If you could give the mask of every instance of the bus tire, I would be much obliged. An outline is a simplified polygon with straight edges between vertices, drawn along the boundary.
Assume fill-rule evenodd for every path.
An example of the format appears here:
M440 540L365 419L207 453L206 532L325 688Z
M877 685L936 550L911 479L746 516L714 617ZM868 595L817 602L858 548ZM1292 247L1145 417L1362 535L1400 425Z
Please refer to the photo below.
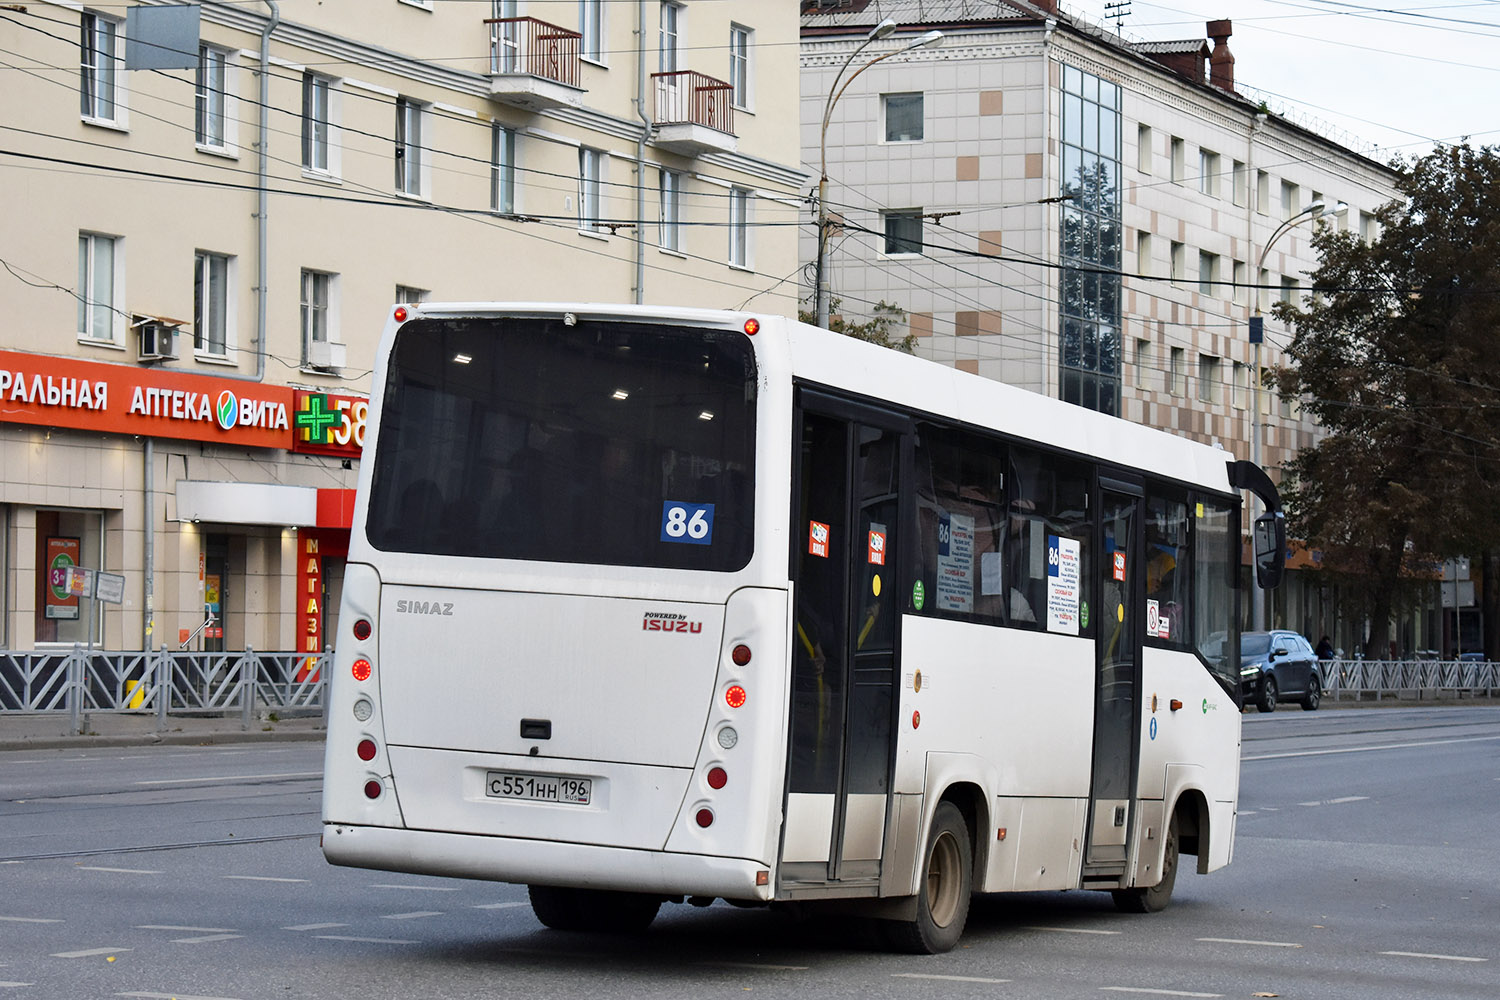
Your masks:
M1168 825L1161 869L1161 878L1155 886L1113 890L1112 895L1116 908L1123 912L1138 913L1159 912L1167 907L1171 899L1179 862L1179 845L1178 822L1175 812Z
M561 887L530 885L528 891L531 906L536 917L545 926L556 930L628 933L644 931L654 920L661 902L658 897L634 893Z
M916 954L935 954L950 951L961 938L969 909L973 875L972 848L968 827L960 811L953 803L945 801L939 804L933 820L923 861L915 917L908 921L889 921L885 929L888 942L893 949Z

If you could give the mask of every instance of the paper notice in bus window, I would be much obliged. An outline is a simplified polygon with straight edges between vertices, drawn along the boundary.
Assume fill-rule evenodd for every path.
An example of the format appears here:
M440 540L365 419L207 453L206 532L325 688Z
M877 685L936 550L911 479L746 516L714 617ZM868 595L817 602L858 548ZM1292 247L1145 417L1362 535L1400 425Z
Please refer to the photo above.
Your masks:
M998 595L1003 593L1002 566L1001 552L988 551L980 553L980 562L981 580L980 591L982 595Z
M1077 635L1080 631L1080 601L1081 597L1080 564L1081 545L1079 541L1049 534L1047 541L1047 627L1049 631Z
M937 606L939 610L969 612L973 606L974 580L974 520L971 516L941 512L938 528Z
M873 565L882 566L886 563L887 532L885 524L871 523L868 535L868 562Z
M830 526L826 523L811 521L809 531L809 546L808 550L810 555L828 558L829 550Z

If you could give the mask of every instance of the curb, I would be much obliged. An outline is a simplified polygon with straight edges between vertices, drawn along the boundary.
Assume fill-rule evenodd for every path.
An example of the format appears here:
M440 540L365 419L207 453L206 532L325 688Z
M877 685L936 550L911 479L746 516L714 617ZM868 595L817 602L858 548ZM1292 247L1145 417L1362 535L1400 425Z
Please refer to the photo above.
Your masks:
M0 751L127 747L223 745L249 743L322 741L326 736L326 730L319 728L286 730L212 731L171 730L160 732L117 734L83 734L48 736L30 736L0 740Z

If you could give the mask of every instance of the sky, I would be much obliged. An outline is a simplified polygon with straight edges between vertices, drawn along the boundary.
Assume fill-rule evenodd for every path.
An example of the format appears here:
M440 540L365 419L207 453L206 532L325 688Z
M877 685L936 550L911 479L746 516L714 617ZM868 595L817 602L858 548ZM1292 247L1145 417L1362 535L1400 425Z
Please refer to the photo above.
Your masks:
M1206 37L1205 22L1228 17L1234 24L1229 46L1235 57L1236 82L1259 89L1272 109L1363 152L1374 143L1378 159L1395 152L1419 156L1432 148L1433 140L1456 141L1467 135L1475 145L1500 145L1500 0L1206 0L1131 0L1124 22L1124 36L1138 41ZM1115 25L1105 17L1107 0L1062 0L1060 8L1097 24Z

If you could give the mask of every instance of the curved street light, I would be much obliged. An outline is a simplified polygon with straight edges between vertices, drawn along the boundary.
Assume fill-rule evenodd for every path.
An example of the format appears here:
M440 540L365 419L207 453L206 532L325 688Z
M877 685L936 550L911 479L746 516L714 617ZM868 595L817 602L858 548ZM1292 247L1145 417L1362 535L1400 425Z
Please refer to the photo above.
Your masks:
M1284 220L1265 242L1258 257L1256 270L1255 302L1251 326L1251 340L1253 351L1253 391L1251 425L1251 461L1257 468L1261 467L1262 433L1261 393L1262 389L1261 368L1262 320L1261 300L1265 290L1258 284L1265 260L1275 242L1297 225L1327 215L1341 217L1347 215L1350 206L1340 201L1330 211L1323 200L1316 200L1306 208ZM1258 582L1252 581L1252 631L1263 630L1265 594ZM1251 493L1251 520L1257 515L1258 497Z
M834 106L847 88L863 71L884 60L917 48L932 46L941 43L943 32L936 30L930 30L908 42L902 47L880 55L866 62L840 84L840 80L853 62L870 44L895 32L898 25L894 19L886 18L869 31L865 39L844 61L830 86L821 125L820 138L820 175L817 206L818 214L818 235L816 277L816 321L818 326L827 329L829 321L829 303L827 283L828 264L827 253L829 219L826 207L828 179L826 164L826 135Z

